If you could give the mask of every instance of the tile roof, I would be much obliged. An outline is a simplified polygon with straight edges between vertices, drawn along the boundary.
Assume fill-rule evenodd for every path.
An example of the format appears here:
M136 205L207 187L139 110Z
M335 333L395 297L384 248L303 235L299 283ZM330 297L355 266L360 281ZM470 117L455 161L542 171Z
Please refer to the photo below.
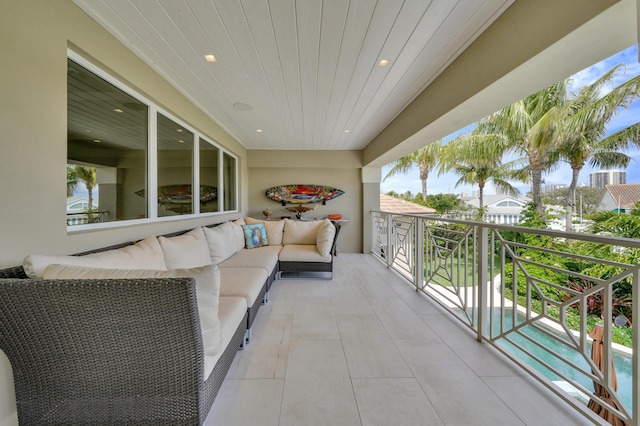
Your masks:
M636 202L640 201L640 184L613 184L611 185L605 185L604 191L608 192L616 204L619 204L621 208L626 208L624 209L632 208Z
M435 213L435 209L424 206L398 198L381 193L380 196L380 210L386 212L401 214L431 214Z

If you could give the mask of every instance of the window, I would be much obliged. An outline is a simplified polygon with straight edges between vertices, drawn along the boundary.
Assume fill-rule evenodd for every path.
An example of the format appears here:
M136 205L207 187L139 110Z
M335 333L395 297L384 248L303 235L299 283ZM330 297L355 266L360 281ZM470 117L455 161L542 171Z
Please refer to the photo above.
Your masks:
M66 222L71 226L101 223L231 211L237 210L237 158L207 139L187 124L180 121L71 52L68 61L67 93L68 97L67 176L67 210L76 220ZM85 202L86 208L80 209L73 201ZM220 194L225 198L223 203L217 202ZM78 215L84 216L84 220L77 220Z

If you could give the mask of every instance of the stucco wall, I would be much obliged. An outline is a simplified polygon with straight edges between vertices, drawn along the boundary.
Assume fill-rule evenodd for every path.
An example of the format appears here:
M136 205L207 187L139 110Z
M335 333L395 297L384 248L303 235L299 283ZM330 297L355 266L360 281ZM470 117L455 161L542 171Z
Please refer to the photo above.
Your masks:
M256 218L263 218L262 211L268 207L273 213L273 218L284 216L295 217L295 213L288 211L279 203L271 200L265 196L265 189L278 185L297 184L312 184L330 186L343 190L345 194L333 200L328 201L326 205L319 205L315 210L304 214L304 218L323 218L332 213L339 213L352 222L343 227L339 237L338 252L362 252L362 220L363 210L360 153L352 151L321 152L309 151L285 152L273 151L249 151L249 215Z
M65 254L136 239L151 234L162 234L243 215L247 207L248 172L246 166L246 150L235 140L107 32L69 0L11 0L1 2L0 19L0 52L3 58L0 67L2 101L0 106L0 192L2 199L0 207L0 268L20 264L26 255L33 252ZM240 213L200 219L184 219L68 234L66 224L66 159L67 51L68 47L154 101L239 157ZM0 351L0 426L17 424L11 370L4 354Z

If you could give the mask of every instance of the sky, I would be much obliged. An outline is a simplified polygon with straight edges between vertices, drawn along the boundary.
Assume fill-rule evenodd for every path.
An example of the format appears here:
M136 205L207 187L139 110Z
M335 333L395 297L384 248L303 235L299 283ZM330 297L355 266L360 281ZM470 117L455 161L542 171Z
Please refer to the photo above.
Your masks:
M570 89L574 91L583 86L590 84L606 72L618 64L625 64L626 69L624 73L620 72L614 83L614 87L640 74L640 64L638 60L637 44L571 76ZM455 186L459 176L452 173L440 175L434 169L427 180L427 195L442 193L466 194L471 195L473 189L478 189L468 185ZM381 182L381 191L385 193L392 191L401 194L411 191L413 195L421 191L421 183L417 167L413 167L406 175L400 174L392 176ZM628 110L621 110L610 121L607 127L607 134L614 133L619 130L640 121L640 99L634 102ZM543 175L546 184L570 184L572 173L569 165L565 163L552 172ZM626 153L631 157L631 161L626 170L627 183L640 183L640 151L635 149ZM579 176L579 185L584 183L589 186L589 173L596 170L586 164ZM445 143L457 135L471 130L475 126L471 124L465 128L458 131L442 139ZM530 186L514 182L515 186L524 194L530 190ZM388 165L382 168L382 178L386 176L392 165ZM492 186L485 189L486 194L496 193Z

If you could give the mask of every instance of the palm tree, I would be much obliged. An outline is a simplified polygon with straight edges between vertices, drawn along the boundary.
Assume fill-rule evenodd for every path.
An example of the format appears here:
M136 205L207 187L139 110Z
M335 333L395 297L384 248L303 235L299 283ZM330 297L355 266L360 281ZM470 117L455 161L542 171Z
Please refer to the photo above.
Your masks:
M386 175L383 180L384 181L389 177L400 173L407 174L415 164L418 166L422 185L422 193L423 199L427 194L427 181L430 171L435 168L438 163L442 145L441 140L437 140L424 147L393 162L393 166Z
M87 190L88 196L88 213L91 213L93 206L93 189L95 188L97 179L96 170L94 167L76 165L71 168L67 167L67 195L71 189L72 194L79 182L83 182Z
M520 191L511 184L508 180L521 178L515 167L519 162L502 163L502 160L507 146L502 138L498 138L491 143L476 129L469 135L460 137L444 146L440 162L439 175L446 172L451 171L459 175L459 179L456 183L456 187L462 184L478 185L479 191L479 216L482 217L484 210L484 204L483 197L486 184L492 181L495 187L505 193L514 196L520 195Z
M602 91L616 76L623 66L619 65L613 68L591 84L580 89L577 95L566 104L564 111L560 151L562 159L569 163L572 170L572 180L569 186L566 198L566 231L572 231L573 201L579 173L587 162L592 166L598 168L626 167L631 158L623 152L629 149L630 145L640 146L640 123L636 123L605 137L606 127L611 118L621 109L627 109L630 105L640 94L640 75L622 84L603 96Z
M545 209L541 191L542 179L543 172L550 170L558 163L558 139L559 127L566 99L568 78L507 106L479 122L478 129L479 133L484 135L487 140L499 140L509 146L509 150L521 155L527 160L528 165L523 171L529 173L532 189L532 199L540 216L544 217Z

